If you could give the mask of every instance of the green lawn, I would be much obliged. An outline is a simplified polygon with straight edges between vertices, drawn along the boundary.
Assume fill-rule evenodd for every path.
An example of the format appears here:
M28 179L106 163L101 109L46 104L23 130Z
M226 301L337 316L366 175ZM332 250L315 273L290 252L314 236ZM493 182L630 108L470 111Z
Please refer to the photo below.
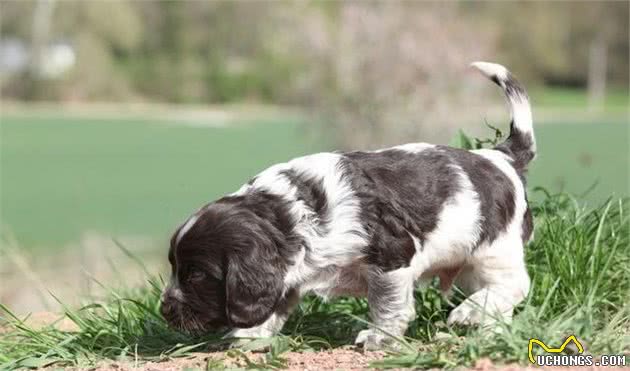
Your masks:
M543 88L535 88L531 90L531 94L533 105L538 108L543 107L578 109L583 109L588 106L588 96L586 91L582 89L565 88L557 87L545 87ZM629 102L629 94L627 89L618 88L609 90L604 98L603 107L606 112L612 112L627 111Z
M235 190L252 176L269 165L328 147L320 141L313 141L303 125L294 120L275 120L222 127L198 127L175 125L141 119L82 119L52 114L45 118L15 114L2 116L1 136L1 225L16 236L20 245L24 247L60 245L77 240L84 231L95 231L107 236L133 235L166 238L175 225L203 203ZM564 123L560 121L552 124L541 124L536 127L540 155L531 169L529 188L540 185L579 194L598 184L587 196L587 200L600 201L610 196L628 195L628 126L620 122L601 122L589 124Z
M629 150L629 125L620 122L582 123L573 124L560 122L539 125L535 128L537 137L538 151L538 156L532 165L528 179L528 187L544 186L553 191L563 190L578 196L588 192L580 199L591 205L601 202L610 197L630 196L629 187L629 173L630 169Z
M308 140L303 127L295 121L277 122L262 122L220 128L180 126L137 120L98 120L39 118L4 116L2 120L1 177L2 225L14 234L22 246L61 244L74 240L85 230L96 231L113 237L121 235L145 235L162 238L193 211L204 203L236 189L263 168L298 155L317 151L318 145Z

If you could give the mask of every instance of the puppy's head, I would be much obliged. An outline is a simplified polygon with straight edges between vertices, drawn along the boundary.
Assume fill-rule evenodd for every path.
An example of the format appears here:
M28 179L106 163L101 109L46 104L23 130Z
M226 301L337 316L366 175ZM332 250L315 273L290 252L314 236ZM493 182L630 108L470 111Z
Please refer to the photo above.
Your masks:
M229 328L247 328L261 324L272 314L283 292L283 280L286 269L286 262L279 252L285 242L282 232L273 225L273 218L268 218L256 210L229 199L224 199L206 206L175 232L171 240L169 259L172 269L171 282L162 295L161 313L172 327L191 332L205 332Z

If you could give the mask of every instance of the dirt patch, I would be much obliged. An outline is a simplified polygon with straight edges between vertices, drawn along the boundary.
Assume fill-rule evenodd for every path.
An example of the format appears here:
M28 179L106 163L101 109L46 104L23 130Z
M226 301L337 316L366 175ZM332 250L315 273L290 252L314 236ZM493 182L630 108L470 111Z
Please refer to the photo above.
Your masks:
M386 354L383 352L359 352L355 350L343 349L336 349L331 351L295 353L288 353L287 356L289 369L294 370L310 370L333 369L356 370L365 369L371 362L382 359Z
M352 371L369 369L369 363L379 360L387 355L383 352L360 352L354 349L335 349L330 351L312 352L290 352L282 354L282 358L286 360L286 370L295 371L336 370ZM83 371L175 371L187 369L197 369L208 370L221 368L234 369L245 368L247 364L243 357L229 356L225 353L199 353L188 357L156 362L137 363L131 362L109 362L87 369L75 369ZM546 367L515 365L505 365L495 364L486 358L477 361L473 368L459 370L484 371L538 371L542 370L557 371L616 371L627 370L627 368L613 367ZM246 353L248 360L257 364L264 370L264 354L256 353Z
M200 353L187 357L174 359L158 362L137 363L133 362L104 362L95 367L83 370L98 371L175 371L186 369L210 369L223 367L230 368L240 368L247 367L249 362L256 364L265 369L265 355L261 353L245 353L238 355L218 352L216 353ZM381 359L385 356L385 352L361 352L351 349L336 349L327 351L313 352L291 352L283 353L281 358L285 360L286 369L291 371L306 370L310 371L321 370L363 370L368 368L370 362Z
M490 359L479 359L476 363L472 370L479 371L537 371L542 370L565 371L593 371L597 370L614 371L628 370L627 368L615 367L592 366L578 367L542 367L531 365L533 366L513 365L500 365L494 364Z

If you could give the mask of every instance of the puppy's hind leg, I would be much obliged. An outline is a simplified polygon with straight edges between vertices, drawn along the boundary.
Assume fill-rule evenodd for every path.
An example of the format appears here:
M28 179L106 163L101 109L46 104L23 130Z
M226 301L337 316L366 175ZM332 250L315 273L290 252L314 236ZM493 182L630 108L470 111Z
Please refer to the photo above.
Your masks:
M368 274L368 302L370 309L370 315L373 327L359 332L354 344L361 345L366 350L374 350L396 344L392 336L399 337L403 336L410 321L414 319L415 315L414 296L414 276L410 267L397 269L389 272L382 272L376 268L370 270Z
M473 257L457 278L456 283L465 293L470 293L469 297L451 312L448 319L448 324L492 326L499 321L511 321L513 308L524 299L529 291L530 283L523 256L523 245L519 237L510 240L502 239L488 246L479 247L480 251L476 252Z

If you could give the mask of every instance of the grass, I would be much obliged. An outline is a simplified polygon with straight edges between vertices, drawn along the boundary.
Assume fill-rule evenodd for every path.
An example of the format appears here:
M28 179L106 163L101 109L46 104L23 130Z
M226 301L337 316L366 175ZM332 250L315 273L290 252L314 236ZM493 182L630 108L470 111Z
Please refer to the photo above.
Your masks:
M535 106L545 107L581 109L588 106L588 95L586 90L582 89L555 87L546 87L541 89L532 89L531 96ZM602 109L609 112L622 112L627 111L629 100L628 89L619 88L617 89L609 89L606 94Z
M380 367L440 367L471 366L478 359L486 357L500 363L526 363L528 338L537 337L548 344L559 345L567 336L575 334L591 354L614 354L630 352L630 224L628 203L622 199L611 200L594 209L584 209L572 198L564 194L548 195L533 207L536 219L535 240L527 248L527 261L533 284L526 302L520 306L512 324L504 326L500 334L481 329L449 328L444 325L451 307L434 288L416 294L418 315L407 333L409 346L373 365ZM65 316L78 327L76 331L64 331L51 326L37 329L31 327L4 307L4 318L10 329L0 334L0 369L54 365L90 366L102 359L137 361L156 360L178 357L224 344L217 334L192 338L169 329L158 312L159 295L164 283L161 278L147 277L147 287L111 292L105 299L92 302L79 309L65 308ZM367 305L364 299L344 298L326 302L310 297L304 300L290 318L281 336L266 341L271 347L262 361L252 361L243 350L232 350L225 356L245 359L248 368L282 368L285 364L281 354L289 350L328 349L351 343L367 319ZM218 367L220 362L214 359L209 366Z
M555 124L536 126L538 153L536 160L532 164L528 177L528 184L543 186L552 190L567 192L579 196L580 201L588 203L593 206L603 202L609 197L619 197L630 196L630 125L619 122L581 123L566 123L559 119Z

